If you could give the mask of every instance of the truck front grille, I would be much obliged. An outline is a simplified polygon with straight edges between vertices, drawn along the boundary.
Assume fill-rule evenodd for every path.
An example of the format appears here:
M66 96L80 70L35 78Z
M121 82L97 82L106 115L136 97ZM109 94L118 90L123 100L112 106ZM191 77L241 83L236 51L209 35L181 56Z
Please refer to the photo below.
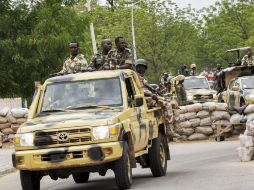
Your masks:
M62 145L70 145L76 143L82 143L80 144L89 143L91 140L91 129L89 128L84 128L80 129L63 130L55 131L41 131L36 133L35 136L35 142L34 140L35 145L40 147L43 146ZM63 133L67 136L66 139L63 139L59 138L60 134L64 134Z

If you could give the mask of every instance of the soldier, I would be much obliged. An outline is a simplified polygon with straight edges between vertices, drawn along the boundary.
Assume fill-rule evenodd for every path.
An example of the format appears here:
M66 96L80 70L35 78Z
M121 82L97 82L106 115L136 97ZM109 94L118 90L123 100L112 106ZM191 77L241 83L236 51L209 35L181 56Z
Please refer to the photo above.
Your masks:
M60 72L61 73L67 74L72 73L78 72L83 70L87 69L88 64L86 59L85 58L83 54L78 54L79 46L80 45L76 42L73 42L69 44L70 50L70 57L66 59L64 63L63 68Z
M112 50L108 53L107 60L108 61L104 64L104 68L107 69L132 69L133 60L133 56L131 50L127 48L126 47L126 43L123 37L118 37L115 39L116 49Z
M196 64L191 64L191 67L190 76L195 76L196 74Z
M250 50L249 49L247 55L244 56L242 60L242 65L246 66L251 65L253 65L254 63L254 56L252 55L252 51Z
M137 72L139 75L141 81L144 88L144 93L147 98L146 99L149 108L154 107L158 105L162 108L165 119L165 123L167 127L167 131L168 135L175 137L179 137L179 135L174 132L173 125L173 110L171 104L164 99L164 98L157 95L150 91L149 88L151 88L149 84L145 78L144 79L144 75L148 67L147 65L147 61L143 59L139 59L135 61L135 68Z
M112 48L112 43L110 39L103 39L101 43L101 52L100 52L93 56L92 60L89 66L89 68L93 69L98 70L105 64L107 56L109 52Z
M170 92L171 84L171 79L174 77L169 74L165 72L160 76L160 88L162 89L161 91L163 92L167 91L165 92Z
M174 78L175 84L176 86L175 87L177 99L179 106L182 106L187 104L187 96L186 91L183 84L185 77L182 75L178 75L178 76Z

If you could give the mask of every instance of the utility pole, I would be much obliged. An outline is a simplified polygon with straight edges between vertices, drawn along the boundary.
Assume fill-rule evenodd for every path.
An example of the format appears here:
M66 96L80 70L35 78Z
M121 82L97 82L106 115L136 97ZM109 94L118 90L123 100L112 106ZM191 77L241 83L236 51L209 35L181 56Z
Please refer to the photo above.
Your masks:
M134 60L138 59L137 58L136 47L136 41L135 37L136 39L135 33L134 18L134 6L141 2L142 0L139 1L135 3L132 3L131 7L132 7L131 15L132 21L132 32L133 46L133 50Z
M94 54L98 53L97 52L96 41L95 37L94 26L92 22L90 22L90 30L92 42L93 50ZM88 14L91 10L91 0L87 0L87 2L85 6L86 6Z

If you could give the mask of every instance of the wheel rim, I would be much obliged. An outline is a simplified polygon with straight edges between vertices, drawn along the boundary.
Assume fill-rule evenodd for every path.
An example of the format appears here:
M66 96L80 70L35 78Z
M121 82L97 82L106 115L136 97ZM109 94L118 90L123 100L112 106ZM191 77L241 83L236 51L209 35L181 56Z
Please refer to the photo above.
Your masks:
M160 144L160 160L162 168L164 168L166 163L165 162L166 159L165 154L165 150L163 140Z

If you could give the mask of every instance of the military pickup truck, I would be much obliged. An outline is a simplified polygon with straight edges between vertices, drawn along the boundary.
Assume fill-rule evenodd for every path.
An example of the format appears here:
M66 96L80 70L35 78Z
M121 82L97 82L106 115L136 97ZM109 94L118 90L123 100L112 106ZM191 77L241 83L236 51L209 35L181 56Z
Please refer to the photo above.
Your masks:
M27 122L20 127L15 137L15 152L13 155L13 163L16 168L20 170L21 185L23 190L40 190L40 181L43 177L48 175L54 180L68 178L71 174L76 183L86 183L89 179L90 172L97 172L104 177L108 169L112 169L115 174L116 183L120 189L127 189L131 187L132 181L132 168L136 167L138 162L144 168L150 168L153 175L157 177L166 175L167 162L170 158L170 154L166 136L166 131L164 123L164 119L161 108L157 107L152 109L148 109L144 95L143 88L138 76L133 70L116 70L114 71L101 71L71 74L50 78L42 85L38 86L33 102L30 108Z

